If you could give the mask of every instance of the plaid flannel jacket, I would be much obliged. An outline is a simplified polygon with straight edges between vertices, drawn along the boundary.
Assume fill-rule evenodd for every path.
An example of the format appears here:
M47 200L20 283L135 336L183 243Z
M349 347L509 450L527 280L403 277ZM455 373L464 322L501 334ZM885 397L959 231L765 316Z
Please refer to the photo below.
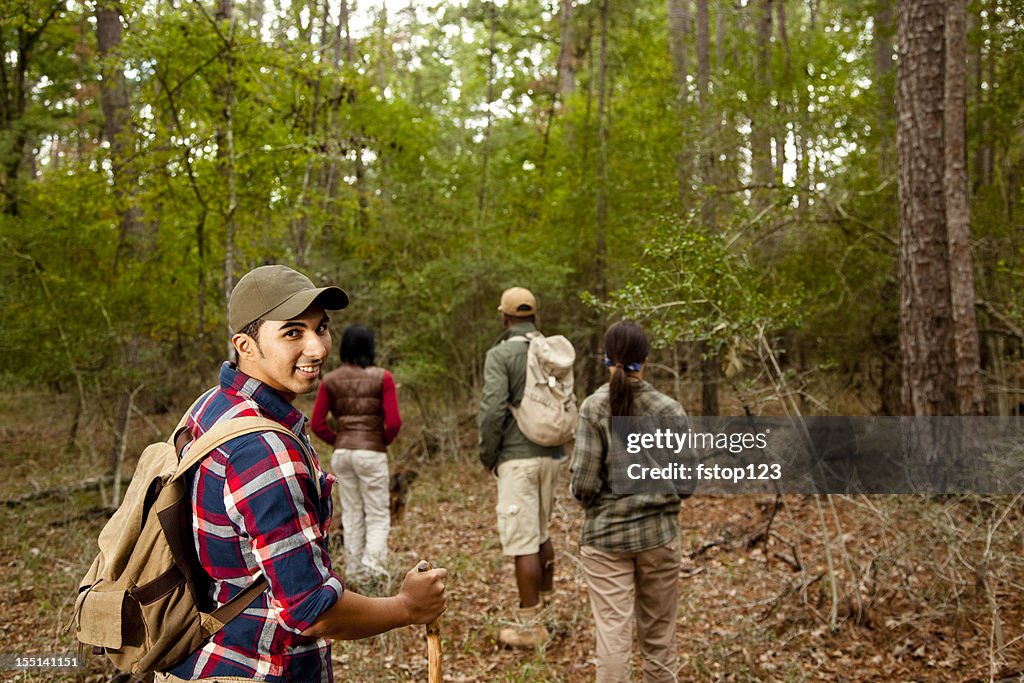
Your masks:
M312 461L312 473L298 441L309 443L305 433L306 417L272 389L225 363L220 374L220 385L204 395L187 421L195 438L222 420L246 416L263 416L281 423L295 434L294 440L277 432L251 434L236 438L206 457L192 477L193 533L200 562L213 579L212 597L218 607L239 593L261 574L267 578L269 588L245 610L169 673L186 680L226 675L276 683L333 681L329 641L299 635L339 599L344 587L340 578L333 571L327 549L327 536L331 519L331 489L334 479ZM317 494L312 475L320 478L321 494Z
M635 552L660 546L668 542L678 534L679 496L660 494L622 495L611 493L608 466L608 446L611 437L609 384L605 384L584 400L580 408L571 467L571 490L574 496L586 509L579 543L614 552ZM637 416L681 416L685 414L679 403L656 390L648 382L640 381L635 386L634 411Z

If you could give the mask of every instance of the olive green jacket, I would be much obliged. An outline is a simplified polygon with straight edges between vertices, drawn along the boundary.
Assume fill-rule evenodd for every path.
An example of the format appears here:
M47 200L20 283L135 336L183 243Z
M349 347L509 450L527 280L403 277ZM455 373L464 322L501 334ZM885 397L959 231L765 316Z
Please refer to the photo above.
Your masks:
M512 337L523 336L537 329L530 321L511 324L487 353L484 366L484 385L478 417L480 461L490 469L494 469L501 463L508 460L536 457L550 457L559 458L564 456L563 446L545 447L529 441L518 428L510 407L519 405L524 393L527 361L528 341L506 341Z

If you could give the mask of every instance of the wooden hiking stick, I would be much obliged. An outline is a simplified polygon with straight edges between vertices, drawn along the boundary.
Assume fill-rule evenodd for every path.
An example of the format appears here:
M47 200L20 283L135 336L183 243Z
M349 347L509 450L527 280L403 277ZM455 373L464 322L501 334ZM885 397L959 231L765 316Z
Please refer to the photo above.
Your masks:
M440 635L438 621L436 620L426 625L426 635L428 651L428 683L442 683L442 659ZM416 568L420 572L424 572L432 569L431 563L423 559Z

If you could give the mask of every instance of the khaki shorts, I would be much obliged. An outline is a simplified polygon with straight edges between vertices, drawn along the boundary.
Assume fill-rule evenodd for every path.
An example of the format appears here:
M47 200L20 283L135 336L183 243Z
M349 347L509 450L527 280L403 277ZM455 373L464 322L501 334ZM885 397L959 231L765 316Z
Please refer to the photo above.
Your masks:
M504 556L532 555L539 552L540 547L549 537L548 528L553 506L554 492L564 458L558 459L542 457L509 460L500 464L497 469L497 525Z

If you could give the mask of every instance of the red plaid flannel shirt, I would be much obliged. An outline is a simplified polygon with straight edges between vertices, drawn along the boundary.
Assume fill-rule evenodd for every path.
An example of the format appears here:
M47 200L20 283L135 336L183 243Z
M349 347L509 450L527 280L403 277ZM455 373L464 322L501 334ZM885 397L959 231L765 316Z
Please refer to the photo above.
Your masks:
M326 546L331 517L331 488L335 477L324 473L314 460L311 471L298 441L309 444L305 433L306 417L276 392L226 363L221 370L220 386L207 392L190 416L188 426L196 438L222 420L246 416L264 416L279 422L294 432L294 439L276 432L250 434L232 440L203 460L192 478L194 539L200 562L213 579L212 597L218 607L227 602L262 574L268 580L268 589L245 610L169 673L187 679L227 675L278 683L333 682L329 641L299 635L338 600L344 588L341 580L333 570ZM312 479L315 475L322 482L319 496Z

